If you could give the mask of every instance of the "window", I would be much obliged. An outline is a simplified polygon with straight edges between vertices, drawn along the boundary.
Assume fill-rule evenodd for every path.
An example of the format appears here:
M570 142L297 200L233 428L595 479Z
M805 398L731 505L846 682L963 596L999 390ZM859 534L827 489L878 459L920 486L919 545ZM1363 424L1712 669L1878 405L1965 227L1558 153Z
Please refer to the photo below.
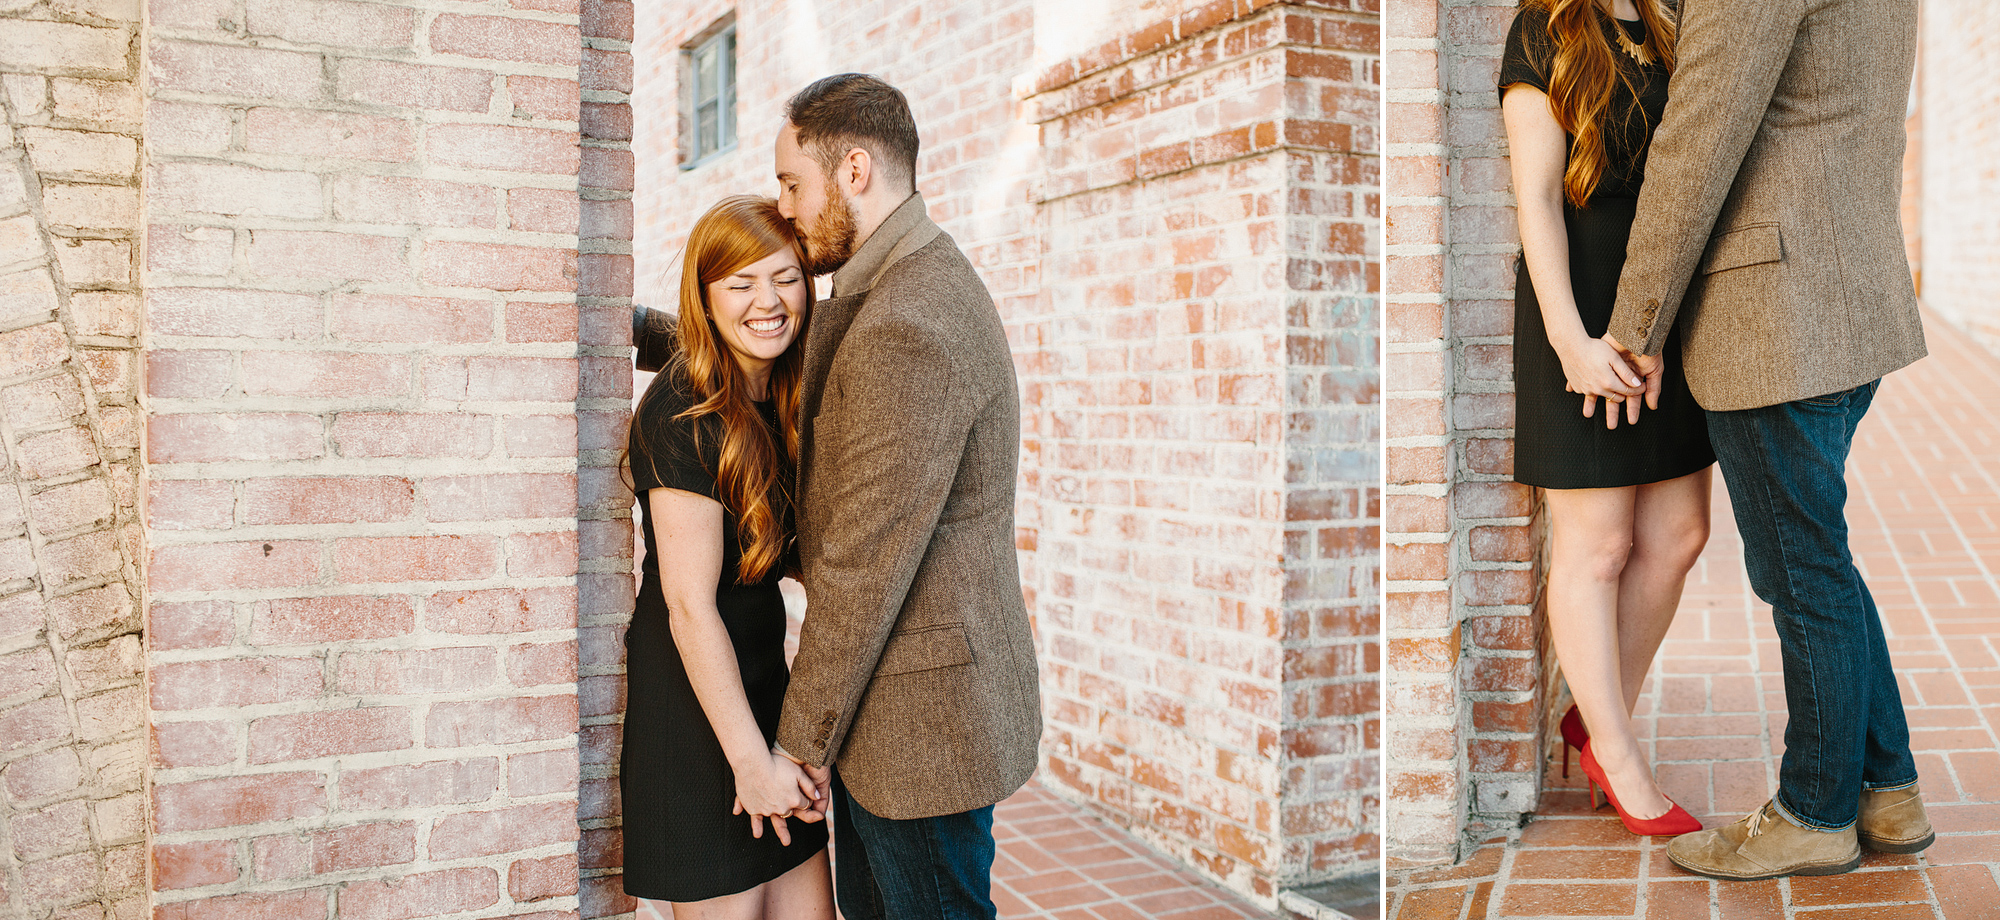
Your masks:
M687 143L684 148L683 167L690 168L718 153L734 148L736 141L735 109L736 97L736 31L733 18L684 49L684 78L686 106Z

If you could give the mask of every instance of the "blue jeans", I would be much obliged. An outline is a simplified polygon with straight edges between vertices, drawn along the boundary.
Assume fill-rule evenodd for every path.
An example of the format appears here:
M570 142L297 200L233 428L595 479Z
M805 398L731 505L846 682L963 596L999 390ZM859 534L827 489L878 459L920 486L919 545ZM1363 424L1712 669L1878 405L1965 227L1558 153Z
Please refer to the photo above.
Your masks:
M990 896L990 875L995 856L992 805L964 813L901 821L872 815L849 795L837 772L833 782L836 896L844 920L995 920L998 912Z
M1856 821L1861 790L1903 786L1917 781L1906 720L1877 609L1849 551L1844 467L1855 432L1880 382L1875 381L1847 391L1755 409L1706 413L1710 438L1722 470L1744 545L1744 557L1752 590L1773 607L1789 715L1777 797L1781 808L1803 826L1839 831Z

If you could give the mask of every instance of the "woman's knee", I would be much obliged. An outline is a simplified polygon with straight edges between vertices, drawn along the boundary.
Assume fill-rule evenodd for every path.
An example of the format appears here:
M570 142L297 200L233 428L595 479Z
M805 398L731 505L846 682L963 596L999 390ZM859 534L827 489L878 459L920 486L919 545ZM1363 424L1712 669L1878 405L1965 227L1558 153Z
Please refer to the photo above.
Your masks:
M1550 567L1558 573L1566 571L1572 577L1581 577L1596 582L1613 583L1619 580L1631 558L1633 547L1629 534L1606 534L1597 539L1558 542Z
M1644 558L1651 564L1676 568L1683 572L1692 568L1704 550L1710 537L1710 518L1704 507L1680 514L1663 516L1659 520L1642 523L1634 535L1633 556Z

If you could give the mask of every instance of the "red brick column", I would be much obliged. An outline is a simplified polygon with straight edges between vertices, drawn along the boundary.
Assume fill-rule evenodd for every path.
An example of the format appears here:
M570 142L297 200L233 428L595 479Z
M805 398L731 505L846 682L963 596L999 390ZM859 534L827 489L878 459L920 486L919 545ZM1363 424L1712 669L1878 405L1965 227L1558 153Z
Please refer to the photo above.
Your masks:
M575 5L554 1L448 11L390 3L255 0L221 10L200 0L155 0L144 45L148 68L147 285L148 658L154 729L155 897L161 917L320 916L391 920L450 914L572 916L577 906L579 406L579 348L578 170L580 65L582 41ZM617 270L596 260L583 275L610 291Z
M1377 838L1377 609L1376 322L1371 245L1379 209L1375 119L1377 16L1369 5L1205 4L1043 70L1032 87L1045 150L1043 296L1020 326L1033 508L1022 520L1042 649L1048 729L1045 782L1097 804L1165 851L1270 904L1284 888L1375 867Z
M1453 0L1392 0L1388 13L1387 196L1388 362L1387 497L1389 686L1385 714L1394 727L1389 742L1389 857L1407 865L1452 861L1470 821L1515 819L1536 805L1546 696L1555 676L1542 634L1539 601L1541 541L1532 490L1512 483L1512 277L1516 240L1504 142L1492 79L1514 3Z
M145 912L144 694L137 605L141 544L138 528L138 171L141 98L136 78L137 5L92 4L81 7L12 3L0 15L0 450L0 796L0 916L140 918Z
M1286 269L1287 459L1284 709L1286 793L1282 810L1285 885L1377 870L1381 859L1381 675L1380 300L1381 158L1379 110L1381 79L1379 3L1352 3L1326 11L1308 9L1286 23L1295 45L1287 51L1288 102L1284 135L1297 139L1287 155L1291 183L1287 193L1290 235L1313 244L1292 250Z

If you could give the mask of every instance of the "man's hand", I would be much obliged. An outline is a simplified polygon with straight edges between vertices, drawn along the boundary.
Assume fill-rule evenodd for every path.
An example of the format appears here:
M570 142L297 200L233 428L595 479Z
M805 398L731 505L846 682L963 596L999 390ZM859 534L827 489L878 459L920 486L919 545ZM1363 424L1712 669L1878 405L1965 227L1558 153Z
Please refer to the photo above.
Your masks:
M780 745L774 744L772 749L774 753L789 759L803 771L813 784L814 809L801 811L794 813L808 823L818 820L827 812L830 799L830 787L833 775L833 764L820 767L813 766L791 754ZM816 817L803 817L808 814Z
M816 786L799 764L781 749L776 749L764 760L739 766L734 770L737 794L732 813L747 813L751 815L753 837L761 837L764 819L768 818L782 844L789 845L791 841L785 819L792 816L810 824L823 818L823 806L815 807Z
M830 802L830 787L833 776L833 768L832 764L822 767L817 767L801 764L808 777L813 781L816 790L815 795L818 811L822 813L827 812Z
M1639 355L1624 346L1608 331L1602 338L1604 342L1626 359L1645 379L1643 395L1648 409L1657 410L1664 376L1665 363L1664 354L1652 356ZM1635 399L1628 407L1631 423L1637 423L1639 408Z
M1644 378L1627 359L1602 340L1580 336L1576 339L1552 340L1562 365L1566 381L1565 390L1584 395L1582 413L1585 418L1593 417L1599 398L1607 401L1606 428L1617 428L1619 413L1609 407L1610 403L1626 403L1634 422L1637 416L1637 399L1644 391Z
M824 819L829 810L830 788L833 772L832 766L815 767L806 763L775 743L771 750L773 755L789 761L803 772L811 784L812 805L795 808L783 816L770 816L774 830L779 830L783 838L783 820L787 818L797 819L804 823L816 823ZM765 816L752 814L753 837L761 836L762 824ZM740 794L732 813L742 813L745 809Z

